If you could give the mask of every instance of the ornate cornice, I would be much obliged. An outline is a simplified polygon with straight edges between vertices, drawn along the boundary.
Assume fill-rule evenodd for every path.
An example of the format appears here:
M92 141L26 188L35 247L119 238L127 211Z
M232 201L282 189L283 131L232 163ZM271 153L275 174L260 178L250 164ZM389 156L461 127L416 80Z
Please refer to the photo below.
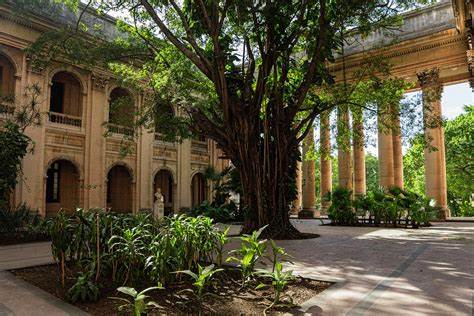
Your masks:
M92 85L94 89L99 90L104 90L108 83L110 78L107 76L102 74L96 73L92 73L91 75Z

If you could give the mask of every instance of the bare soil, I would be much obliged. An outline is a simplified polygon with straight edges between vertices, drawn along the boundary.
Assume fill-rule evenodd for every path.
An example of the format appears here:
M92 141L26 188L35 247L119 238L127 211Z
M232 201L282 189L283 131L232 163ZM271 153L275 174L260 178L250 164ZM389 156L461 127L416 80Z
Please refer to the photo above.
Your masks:
M261 315L267 306L271 304L273 297L273 292L269 287L262 290L254 290L260 282L269 283L265 280L257 280L245 287L241 288L241 278L239 270L226 270L217 274L214 283L208 288L208 292L213 294L205 297L202 309L202 315ZM192 288L189 281L168 286L163 290L149 291L150 299L158 303L163 308L154 310L154 315L164 314L169 315L199 315L199 305L194 296L183 290ZM9 271L17 277L54 295L65 301L67 292L60 283L57 265L45 265ZM287 312L295 311L296 306L308 300L329 287L331 283L298 277L286 287L283 296L291 297L295 306L273 308L266 313L270 315L277 315ZM125 315L116 311L119 303L109 297L125 297L115 290L121 284L113 284L108 279L99 280L101 291L101 297L99 301L92 303L75 303L74 305L93 315ZM66 290L74 284L74 278L67 278ZM141 290L154 284L146 284L141 287L137 286L137 290Z

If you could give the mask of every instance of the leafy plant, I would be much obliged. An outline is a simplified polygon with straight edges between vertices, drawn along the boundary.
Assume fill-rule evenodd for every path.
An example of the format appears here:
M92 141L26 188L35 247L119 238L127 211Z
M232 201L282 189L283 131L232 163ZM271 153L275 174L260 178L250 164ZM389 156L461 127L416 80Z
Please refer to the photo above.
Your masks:
M294 280L293 272L290 270L283 272L283 266L281 262L276 262L274 271L262 270L257 270L257 274L262 277L271 279L271 285L274 291L274 296L273 303L266 309L268 309L276 305L282 304L283 299L282 294L285 289L290 281ZM283 304L284 306L293 305L292 298L288 296L289 302ZM267 286L268 285L261 283L257 287L258 290Z
M239 267L241 270L243 278L243 282L242 285L249 281L254 272L255 266L256 264L264 254L267 246L267 239L259 240L260 235L267 226L265 226L256 231L254 231L251 235L245 234L240 237L241 245L240 249L233 250L229 253L236 253L238 257L231 256L226 260L237 262Z
M229 226L222 232L217 232L216 235L216 240L217 248L216 246L217 258L217 262L218 266L222 266L223 260L223 253L225 245L229 242L228 233L230 226Z
M270 240L270 244L271 246L272 252L271 256L268 256L270 263L271 261L272 267L272 272L275 272L276 266L279 262L286 261L291 263L292 262L288 260L285 258L292 257L285 251L286 250L282 247L277 246L275 242L272 240Z
M212 279L213 275L218 272L223 271L223 269L219 268L215 268L214 264L209 265L203 268L198 263L198 272L197 274L189 270L177 271L173 273L180 274L185 274L191 277L193 281L194 290L186 289L183 291L189 290L195 295L198 301L201 311L202 309L202 303L205 296L209 294L204 291Z
M59 261L61 274L61 281L63 288L65 285L65 269L66 261L69 256L71 252L71 248L73 237L73 228L70 217L62 210L58 212L56 217L51 219L49 232L51 237L52 243L51 245L53 257L58 261Z
M74 303L78 301L85 302L96 302L99 298L100 292L99 288L96 283L92 282L92 277L90 273L81 273L77 278L76 283L68 290L67 294L67 298L70 302Z
M140 268L145 259L145 251L146 249L144 239L148 232L140 227L134 227L130 229L126 228L121 235L115 235L110 238L109 243L111 251L116 253L118 259L123 266L125 271L125 275L123 284L126 284L129 280L131 278L133 282L137 280L137 274L140 274Z
M328 193L327 199L331 200L331 205L328 210L328 216L332 223L338 225L355 225L357 222L357 216L354 210L352 203L352 191L345 188L337 188L332 192Z
M160 286L153 286L155 287L150 287L140 292L130 287L120 287L116 290L122 293L131 297L131 299L129 299L118 297L111 297L111 299L122 301L124 303L118 307L118 311L122 311L127 310L131 311L134 316L146 315L150 308L155 307L159 308L161 306L153 301L146 301L150 297L144 294L148 292L158 289L164 289Z

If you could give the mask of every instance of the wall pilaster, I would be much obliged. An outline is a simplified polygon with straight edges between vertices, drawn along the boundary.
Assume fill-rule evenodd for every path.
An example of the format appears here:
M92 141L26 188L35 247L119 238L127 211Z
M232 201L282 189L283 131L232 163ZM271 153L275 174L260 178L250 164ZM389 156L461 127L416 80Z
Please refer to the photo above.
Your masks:
M87 140L86 168L85 169L87 173L85 181L86 196L85 207L90 208L102 208L106 206L106 196L104 196L106 179L105 168L105 146L104 129L103 124L106 120L106 113L108 106L107 88L110 79L105 75L94 72L91 76L91 95L90 110L88 111L87 126L88 130L86 134Z

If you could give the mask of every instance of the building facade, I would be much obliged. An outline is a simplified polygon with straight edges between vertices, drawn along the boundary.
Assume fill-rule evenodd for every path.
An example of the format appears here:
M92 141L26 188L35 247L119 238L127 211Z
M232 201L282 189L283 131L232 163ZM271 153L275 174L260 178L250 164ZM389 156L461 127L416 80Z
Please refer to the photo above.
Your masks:
M139 210L152 208L156 193L159 188L164 198L165 208L169 211L192 207L211 197L212 188L204 176L205 169L210 166L219 171L227 165L228 161L218 158L222 155L213 142L204 138L184 140L180 143L164 142L159 134L144 129L137 131L118 122L117 118L129 115L136 109L143 106L144 94L117 83L111 74L99 69L87 70L72 64L56 62L44 69L31 65L24 50L36 40L40 34L54 27L68 19L68 12L53 17L43 14L36 14L27 19L14 14L8 6L0 6L0 84L2 95L14 94L17 105L27 102L24 90L33 85L39 85L41 93L38 98L43 121L40 126L27 128L26 133L34 142L34 150L23 159L23 178L15 189L13 199L16 204L25 203L45 216L53 216L59 209L72 210L77 207L90 208L107 207L120 212L135 212ZM91 15L87 19L101 22L105 26L104 31L113 34L114 22L110 17L99 18ZM117 110L110 107L117 98L129 99L128 108ZM123 156L123 147L129 148L129 154ZM172 108L173 115L181 115Z

